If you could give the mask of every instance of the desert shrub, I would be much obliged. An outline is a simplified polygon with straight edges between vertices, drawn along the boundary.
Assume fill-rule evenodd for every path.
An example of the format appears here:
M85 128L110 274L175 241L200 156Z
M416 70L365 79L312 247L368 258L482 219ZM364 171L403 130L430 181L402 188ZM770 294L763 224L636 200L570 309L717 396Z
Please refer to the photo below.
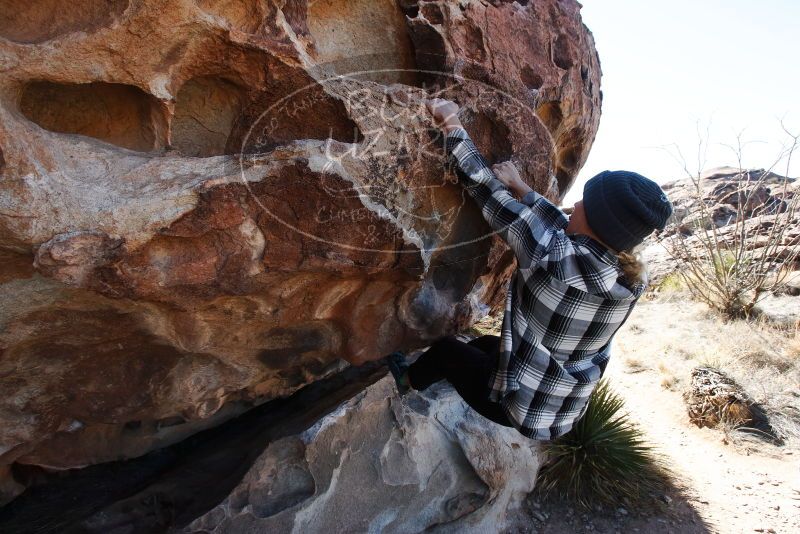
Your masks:
M766 236L766 245L755 249L750 243L760 236L756 232L757 224L746 224L740 217L733 223L734 228L726 230L724 236L715 228L709 229L696 226L691 239L678 234L668 241L670 253L679 263L677 273L692 296L731 318L747 318L761 299L781 286L800 255L800 242L783 246L785 229L789 226L783 219L782 214L772 216L775 220ZM795 196L792 200L792 212L797 202Z
M540 471L537 484L540 493L544 495L554 494L574 501L587 509L597 503L603 503L615 506L623 503L640 501L651 493L662 490L667 472L653 449L645 440L641 431L623 410L624 403L621 397L611 390L606 380L602 380L591 396L586 413L568 433L546 444L547 461Z
M690 173L683 159L684 169L693 185L691 198L680 231L666 237L662 242L679 267L677 271L692 296L729 317L749 317L760 299L781 287L800 257L800 241L791 238L788 232L797 222L800 195L790 185L794 180L788 178L789 166L800 136L791 134L784 128L789 137L775 162L769 168L756 171L747 171L742 166L741 139L736 150L739 164L731 190L725 189L725 202L736 208L727 207L733 213L716 222L711 211L718 200L713 192L709 195L702 172ZM771 171L782 161L786 161L786 176L780 177ZM766 191L769 199L763 199Z

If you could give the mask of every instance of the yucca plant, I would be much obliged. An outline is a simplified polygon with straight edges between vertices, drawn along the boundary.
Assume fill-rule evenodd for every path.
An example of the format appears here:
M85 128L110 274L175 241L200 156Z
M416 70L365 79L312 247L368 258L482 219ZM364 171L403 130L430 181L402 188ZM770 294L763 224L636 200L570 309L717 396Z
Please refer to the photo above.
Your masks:
M590 398L586 413L568 433L545 445L548 460L539 473L537 486L543 495L555 494L563 498L567 498L587 508L599 503L614 505L640 501L650 493L663 489L666 471L653 449L645 440L641 431L632 423L628 414L622 411L624 404L622 398L611 390L606 380L601 380Z

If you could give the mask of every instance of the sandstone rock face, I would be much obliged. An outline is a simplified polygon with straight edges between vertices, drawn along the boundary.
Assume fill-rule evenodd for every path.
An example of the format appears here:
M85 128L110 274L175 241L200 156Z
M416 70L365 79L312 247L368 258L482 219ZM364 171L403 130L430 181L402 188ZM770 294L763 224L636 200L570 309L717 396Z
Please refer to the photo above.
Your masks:
M489 230L461 187L442 171L441 140L420 102L433 94L457 100L464 108L462 120L488 160L514 159L529 184L556 201L565 193L587 156L600 119L599 61L575 1L494 2L294 0L78 0L65 9L60 2L0 0L0 391L0 476L5 499L20 488L7 476L13 463L60 470L135 455L173 442L233 415L229 407L283 396L350 363L378 358L396 348L421 346L440 335L453 332L502 302L504 285L513 267L510 252Z
M500 427L468 408L450 385L440 384L421 394L414 393L402 398L395 395L393 382L387 376L302 434L271 443L227 499L185 528L184 532L222 533L257 532L421 532L433 529L439 532L496 532L503 529L508 511L518 506L533 487L541 456L539 445L510 428Z

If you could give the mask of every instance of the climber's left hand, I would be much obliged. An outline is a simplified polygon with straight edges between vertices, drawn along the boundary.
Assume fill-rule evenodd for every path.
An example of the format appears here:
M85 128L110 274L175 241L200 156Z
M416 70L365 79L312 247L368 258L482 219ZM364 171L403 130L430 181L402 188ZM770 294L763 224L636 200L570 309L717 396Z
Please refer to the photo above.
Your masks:
M446 99L436 98L425 100L426 107L433 116L435 122L446 131L456 128L462 127L461 123L458 117L459 107L455 102Z

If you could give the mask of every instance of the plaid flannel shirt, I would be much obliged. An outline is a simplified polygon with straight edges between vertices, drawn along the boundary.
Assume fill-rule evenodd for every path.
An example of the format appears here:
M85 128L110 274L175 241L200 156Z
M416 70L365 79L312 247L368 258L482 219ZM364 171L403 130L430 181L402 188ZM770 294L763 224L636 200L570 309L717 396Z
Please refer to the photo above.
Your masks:
M564 233L568 220L564 213L540 194L531 191L518 202L497 178L464 129L458 128L448 133L445 139L449 167L453 169L493 230L504 239L516 256L517 266L509 285L506 299L498 363L490 378L490 399L501 404L509 419L522 434L534 439L549 440L568 432L586 411L588 400L608 364L611 339L625 321L645 288L646 281L631 287L625 281L616 256L599 242L585 235Z

